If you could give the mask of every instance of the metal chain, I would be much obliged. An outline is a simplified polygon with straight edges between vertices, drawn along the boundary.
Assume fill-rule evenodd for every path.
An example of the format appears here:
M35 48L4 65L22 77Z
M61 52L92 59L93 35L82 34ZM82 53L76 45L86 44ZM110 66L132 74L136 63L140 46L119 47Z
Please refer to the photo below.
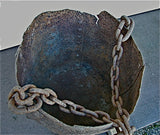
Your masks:
M104 123L112 123L112 126L117 128L117 130L121 132L117 134L120 135L122 134L127 135L131 135L134 133L135 129L134 127L130 127L129 122L129 114L127 110L123 108L122 109L123 101L119 92L119 62L122 56L123 52L123 50L122 43L128 40L133 30L134 26L134 21L126 16L122 16L117 30L116 31L116 35L117 43L114 47L112 52L113 64L111 68L110 76L111 78L112 98L111 100L114 107L117 107L117 110L116 115L117 119L112 119L108 113L102 111L96 110L98 111L93 111L86 108L71 101L67 100L59 100L56 94L52 89L46 88L45 89L37 88L35 85L29 84L22 87L18 86L14 87L9 94L8 99L8 106L10 110L17 114L31 113L32 112L36 111L42 107L43 102L50 105L58 104L60 110L66 113L71 113L76 115L89 117L93 119L95 122L103 124ZM127 32L124 36L121 31L125 26L128 30ZM119 130L121 129L122 131Z
M99 123L113 123L113 121L118 128L118 125L110 118L109 114L106 113L101 111L92 111L80 105L74 103L74 102L67 100L62 100L62 101L58 99L56 93L52 90L48 88L43 89L39 88L36 88L36 86L31 84L29 84L22 87L18 86L14 87L10 92L8 98L8 105L10 110L17 114L31 113L32 112L36 111L41 108L43 102L50 105L54 105L55 103L59 105L59 109L64 112L67 113L72 113L76 115L83 116L91 117L93 120Z
M118 107L117 108L116 116L118 120L115 122L121 127L123 135L131 135L133 134L135 129L134 127L130 127L129 122L130 115L126 109L122 108L123 102L123 101L120 95L119 90L119 63L123 53L123 49L122 44L123 42L127 41L131 34L133 30L134 26L134 21L126 16L122 16L117 30L116 31L116 35L117 43L114 47L112 52L113 64L111 68L110 76L111 78L112 97L112 99L111 100L114 107ZM122 33L122 29L125 27L129 28L128 29L127 33L124 36Z

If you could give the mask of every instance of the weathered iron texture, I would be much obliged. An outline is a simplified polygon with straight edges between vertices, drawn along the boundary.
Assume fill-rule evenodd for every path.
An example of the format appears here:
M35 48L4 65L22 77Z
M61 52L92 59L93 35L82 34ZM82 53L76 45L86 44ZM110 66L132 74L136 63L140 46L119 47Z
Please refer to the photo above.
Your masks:
M46 88L46 87L54 89L57 94L59 99L67 99L84 106L89 109L94 110L100 110L108 112L115 119L115 112L117 109L112 106L111 99L110 76L110 69L112 65L112 49L116 43L115 32L119 23L116 19L105 11L101 12L98 16L98 20L94 15L66 9L61 11L47 12L41 14L35 18L24 34L22 44L18 50L16 66L17 64L17 77L18 83L22 86L29 83L35 84L37 87ZM141 84L141 80L143 72L143 64L142 57L132 38L130 36L129 40L123 43L124 51L120 64L120 95L122 96L124 103L123 107L127 109L131 113L133 110L139 95L139 89ZM84 125L93 126L97 124L89 118L81 117L61 112L56 105L54 106L44 105L43 110L66 124L75 125ZM125 30L123 30L124 34Z

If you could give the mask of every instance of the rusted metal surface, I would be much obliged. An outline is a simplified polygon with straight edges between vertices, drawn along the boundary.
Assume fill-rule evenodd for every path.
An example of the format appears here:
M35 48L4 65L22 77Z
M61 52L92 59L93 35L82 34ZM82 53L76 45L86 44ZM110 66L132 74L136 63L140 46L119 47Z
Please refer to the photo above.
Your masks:
M96 17L89 14L71 10L63 10L61 11L49 12L43 13L34 19L32 23L26 31L24 35L22 44L18 51L17 58L17 77L18 83L22 86L31 83L42 88L48 87L52 89L56 92L60 99L68 99L86 107L86 108L94 110L101 110L109 113L115 119L116 108L112 106L111 98L110 75L110 68L112 65L112 50L116 42L115 33L119 23L117 20L105 11L101 12L98 16L99 20L97 21ZM124 51L121 59L120 70L120 95L123 99L123 106L130 114L133 110L139 95L139 91L143 69L143 64L141 55L132 38L130 37L127 41L123 43ZM53 106L43 105L43 110L67 124L74 125L98 125L90 119L63 113L59 110L57 106ZM126 30L122 30L122 34L126 32Z

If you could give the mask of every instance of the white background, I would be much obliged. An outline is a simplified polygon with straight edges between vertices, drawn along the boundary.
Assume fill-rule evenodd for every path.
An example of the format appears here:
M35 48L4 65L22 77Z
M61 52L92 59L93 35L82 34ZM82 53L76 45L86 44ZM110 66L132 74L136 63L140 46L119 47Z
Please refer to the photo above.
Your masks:
M159 8L159 2L157 1L146 1L142 0L144 1L86 1L55 1L50 1L46 2L42 1L13 1L7 2L9 1L4 1L0 2L0 50L1 50L14 46L19 45L22 41L22 37L24 32L29 25L36 16L43 12L48 11L52 11L64 9L73 9L89 13L95 15L99 14L101 11L105 10L107 11L114 16L118 18L122 15L128 15L126 16L132 15Z

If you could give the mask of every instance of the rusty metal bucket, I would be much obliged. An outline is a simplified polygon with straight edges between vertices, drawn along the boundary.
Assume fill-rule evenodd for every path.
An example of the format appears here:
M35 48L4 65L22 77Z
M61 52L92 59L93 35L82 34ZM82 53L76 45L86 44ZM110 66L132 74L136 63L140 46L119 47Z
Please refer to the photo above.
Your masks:
M19 85L22 86L26 84L34 84L38 87L43 88L49 88L54 89L60 99L67 99L84 106L92 110L101 110L109 113L111 117L115 118L116 108L113 107L111 100L110 75L110 69L112 65L112 50L116 42L115 33L119 23L115 18L105 11L101 12L98 16L98 19L93 15L72 10L67 9L62 11L46 12L41 14L35 18L24 34L22 43L17 52L16 69L17 80ZM55 133L60 134L94 134L103 133L108 127L112 127L112 124L100 125L88 118L66 114L60 111L57 106L50 106L45 104L38 111L27 114L27 118L34 119ZM120 65L120 94L123 99L123 107L130 113L132 113L138 99L143 71L143 63L141 54L131 36L127 41L123 43L124 51L125 49ZM121 32L125 33L125 29Z

